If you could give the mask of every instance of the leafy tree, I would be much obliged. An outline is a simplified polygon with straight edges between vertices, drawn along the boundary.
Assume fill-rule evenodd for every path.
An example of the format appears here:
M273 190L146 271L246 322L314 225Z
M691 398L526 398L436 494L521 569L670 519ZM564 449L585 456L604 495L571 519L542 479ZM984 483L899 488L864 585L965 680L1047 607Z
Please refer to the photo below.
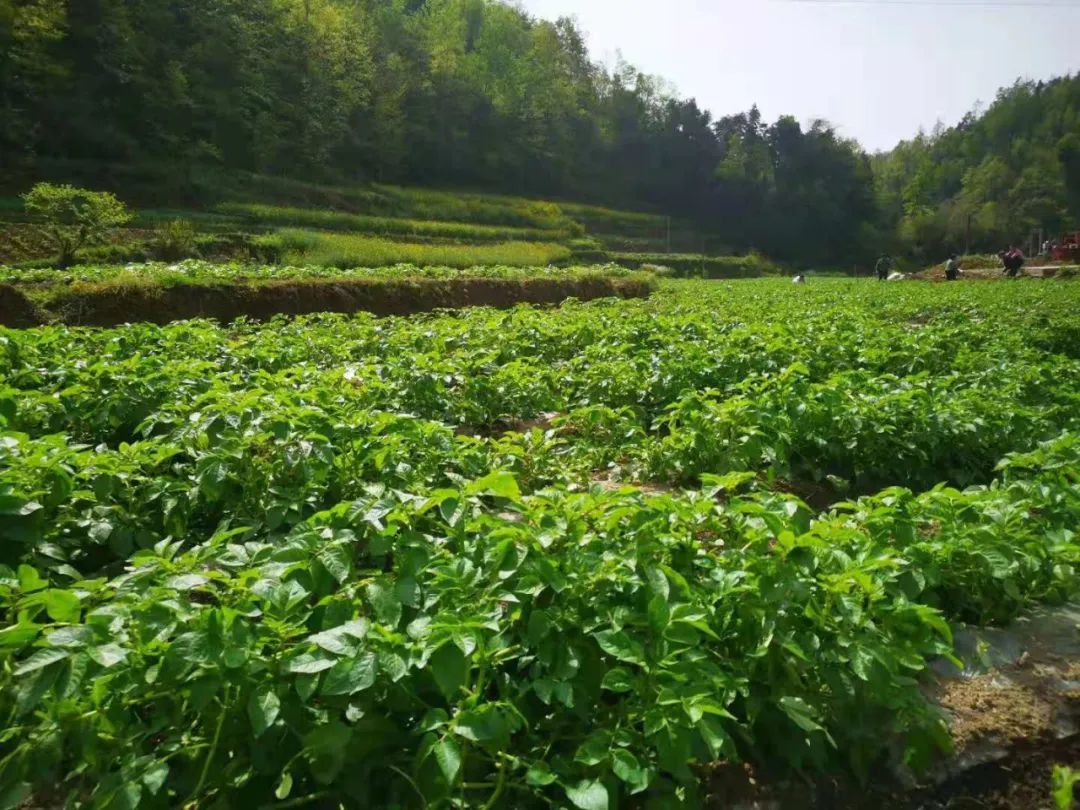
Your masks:
M102 243L111 230L130 221L132 216L123 203L109 192L96 192L65 185L39 183L23 197L27 212L39 216L43 219L47 231L59 250L59 263L63 266L70 265L80 247Z
M1035 229L1051 234L1076 222L1080 212L1080 74L1042 82L1019 82L1000 91L995 101L984 111L972 111L954 128L939 127L929 136L922 134L875 159L875 195L882 224L896 232L908 252L935 256L968 244L975 250L998 250L1005 243L1023 241Z

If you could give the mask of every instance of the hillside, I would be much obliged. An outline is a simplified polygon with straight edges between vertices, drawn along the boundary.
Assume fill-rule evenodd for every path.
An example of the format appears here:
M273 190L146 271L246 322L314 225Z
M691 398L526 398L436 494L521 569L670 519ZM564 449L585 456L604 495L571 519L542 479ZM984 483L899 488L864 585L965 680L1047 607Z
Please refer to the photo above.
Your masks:
M551 265L620 263L625 266L664 265L677 274L716 277L743 277L777 269L759 257L731 257L721 238L702 232L694 223L655 213L500 194L374 184L327 185L242 172L191 175L181 189L170 185L169 178L144 167L123 166L114 171L67 164L53 168L82 176L89 171L133 208L137 216L125 227L111 232L107 244L82 249L75 260L82 263L116 263L194 258L342 268L379 267L397 264L464 268L480 265L539 267ZM49 266L56 257L43 224L25 211L20 196L0 197L0 263L25 271ZM8 193L20 188L8 178Z
M994 252L1011 243L1024 244L1041 229L1048 238L1057 237L1063 230L1080 228L1080 74L1046 81L1024 81L1002 90L986 111L969 113L959 124L902 143L889 153L877 156L874 162L878 204L884 230L894 233L896 244L936 258L953 251Z

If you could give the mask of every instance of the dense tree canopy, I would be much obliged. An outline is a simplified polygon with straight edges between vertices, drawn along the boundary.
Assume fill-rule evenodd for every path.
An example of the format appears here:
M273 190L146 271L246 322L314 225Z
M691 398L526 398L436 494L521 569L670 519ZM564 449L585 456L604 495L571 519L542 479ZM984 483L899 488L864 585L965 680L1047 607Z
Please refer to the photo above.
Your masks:
M1080 227L1080 75L1043 82L1021 82L1002 90L985 113L971 112L956 126L900 143L892 152L875 158L878 204L884 228L915 253L940 254L950 250L972 249L993 250L1011 242L1023 243L1038 228L1051 236L1068 227Z
M1072 79L1011 88L982 116L970 115L956 128L917 138L874 160L821 121L805 127L787 116L768 126L756 110L715 121L691 99L682 99L661 80L623 63L610 72L593 61L573 20L542 21L498 0L67 0L0 0L0 169L59 160L105 165L165 164L178 173L192 166L213 166L334 181L379 180L453 187L467 186L650 206L694 220L734 249L755 247L783 258L817 261L859 260L884 244L934 252L956 244L971 215L978 244L1018 235L1030 227L1059 227L1080 208L1080 82Z

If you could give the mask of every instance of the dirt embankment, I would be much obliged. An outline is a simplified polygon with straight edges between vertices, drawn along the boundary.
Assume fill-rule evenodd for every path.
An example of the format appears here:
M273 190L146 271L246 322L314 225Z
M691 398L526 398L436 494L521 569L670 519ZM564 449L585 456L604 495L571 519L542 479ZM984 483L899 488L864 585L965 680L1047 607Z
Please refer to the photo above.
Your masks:
M0 325L18 328L30 327L40 322L39 317L33 305L18 289L10 285L0 284Z
M606 297L647 297L653 289L644 279L612 277L578 278L491 279L483 278L455 279L334 279L311 281L278 281L224 285L78 284L36 294L33 302L17 287L0 284L0 325L19 327L50 322L92 326L109 326L135 321L161 323L194 318L213 318L226 322L241 317L265 319L278 314L297 315L325 312L346 313L365 311L380 315L404 315L437 309L476 306L509 307L521 303L554 305L570 298L589 300Z

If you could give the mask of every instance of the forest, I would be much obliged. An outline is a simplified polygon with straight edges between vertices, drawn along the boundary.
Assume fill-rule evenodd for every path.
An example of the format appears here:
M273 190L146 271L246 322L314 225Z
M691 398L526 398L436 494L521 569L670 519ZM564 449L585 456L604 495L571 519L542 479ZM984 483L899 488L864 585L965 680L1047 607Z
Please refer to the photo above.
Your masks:
M1080 75L1005 87L985 110L975 110L954 126L919 134L887 153L872 155L824 121L801 123L789 115L767 123L757 109L717 118L662 80L623 62L608 70L591 56L573 19L539 20L511 4L489 0L57 0L0 0L0 173L6 193L20 193L37 178L122 186L115 167L140 167L162 181L157 196L192 198L213 193L194 176L241 170L336 184L373 181L527 194L614 204L691 219L735 252L754 248L781 260L840 264L866 260L882 250L935 260L948 250L993 250L1042 228L1051 233L1080 223Z

